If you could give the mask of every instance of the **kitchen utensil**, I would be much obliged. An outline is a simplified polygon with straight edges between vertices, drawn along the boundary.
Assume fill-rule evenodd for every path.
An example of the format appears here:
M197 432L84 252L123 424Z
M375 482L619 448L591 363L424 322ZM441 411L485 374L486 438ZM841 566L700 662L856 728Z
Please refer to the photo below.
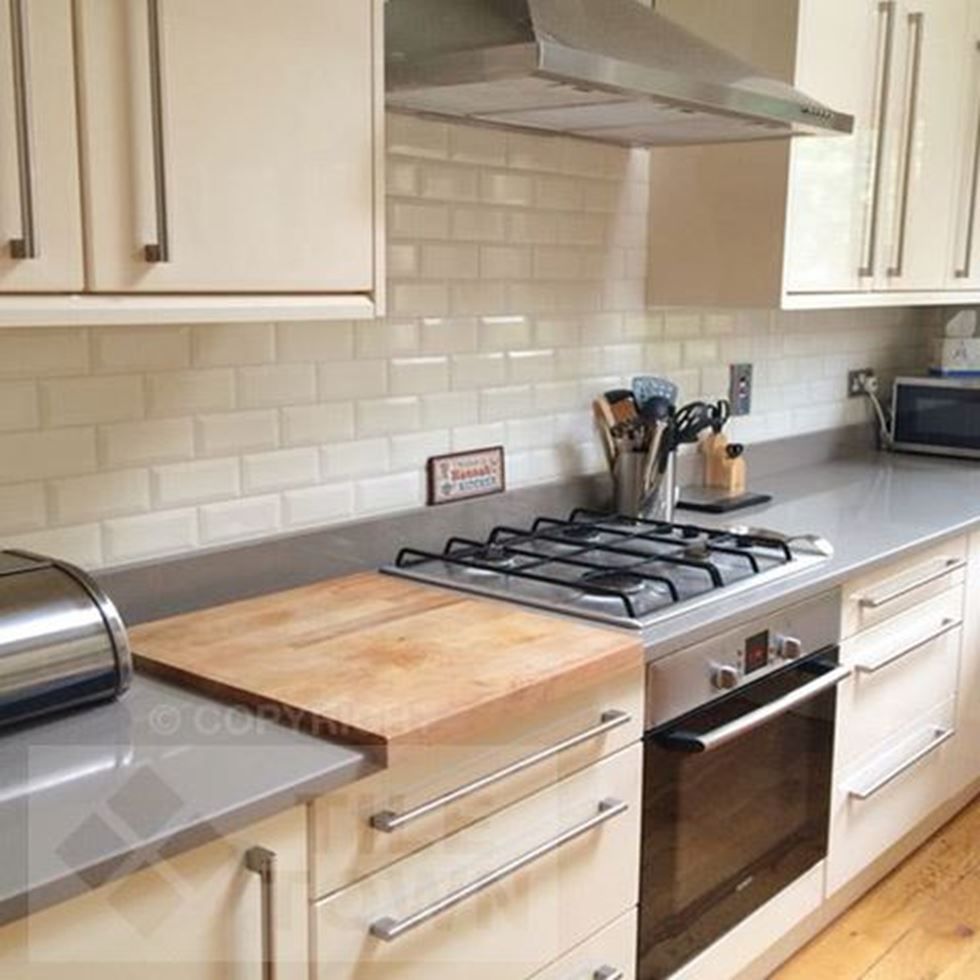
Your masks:
M87 574L68 563L28 552L0 551L0 727L69 708L111 699L126 691L132 675L131 655L125 627L113 603Z
M680 388L668 379L654 376L638 376L633 379L632 386L632 392L638 409L642 412L644 404L656 398L661 398L665 400L671 405L676 405Z
M632 392L626 389L616 389L605 392L604 396L611 409L613 415L617 422L625 422L636 418L638 414L636 402L634 400Z
M611 413L607 412L608 406L603 398L595 398L593 402L593 410L596 426L607 462L611 470L615 461L616 447L612 435L610 421Z
M604 395L599 395L594 399L593 405L598 417L600 414L607 429L611 430L616 425L617 420L608 401Z

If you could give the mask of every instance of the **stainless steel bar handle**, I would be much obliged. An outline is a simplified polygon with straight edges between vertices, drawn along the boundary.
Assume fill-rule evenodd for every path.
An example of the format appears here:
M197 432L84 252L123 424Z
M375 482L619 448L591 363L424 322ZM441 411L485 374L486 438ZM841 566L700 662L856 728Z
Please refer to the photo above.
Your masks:
M426 906L420 910L403 918L384 917L371 924L369 931L372 936L386 942L393 941L520 870L561 847L627 811L629 807L626 802L614 799L604 799L598 804L596 813L591 817L575 825L554 838L514 858L503 865L483 875Z
M945 618L942 622L941 626L924 637L879 660L870 663L866 662L856 663L856 669L859 673L868 674L874 674L893 663L918 650L937 639L959 628L963 625L962 619Z
M28 61L27 14L24 0L10 0L9 11L11 29L13 92L14 99L18 177L21 218L21 237L9 240L10 253L13 258L20 260L38 259L39 251L37 236L34 189L33 152Z
M170 236L166 168L162 70L162 51L159 0L147 0L148 44L154 191L156 220L156 242L144 246L144 259L150 263L165 263L170 261Z
M967 214L967 227L965 243L965 251L963 265L955 271L955 278L969 278L972 274L972 267L978 194L980 187L980 99L978 99L978 106L973 156L971 181ZM980 52L980 41L975 44L975 51Z
M944 561L942 568L915 581L885 594L877 596L863 596L858 599L860 607L871 609L879 609L909 594L926 585L933 583L966 567L966 560L950 558Z
M430 800L410 810L399 813L389 810L382 811L370 817L369 824L377 830L390 833L447 805L523 771L581 744L605 734L630 722L632 716L621 710L607 710L601 715L599 723L562 741L516 761L511 764L480 778Z
M593 980L625 980L625 973L621 970L617 968L609 966L603 966L594 972L593 976Z
M885 133L887 125L894 41L894 27L896 3L892 0L886 0L878 5L879 15L883 20L884 47L882 58L882 67L878 92L878 113L875 138L875 147L869 204L870 220L865 261L858 271L860 277L866 278L874 275L877 254L879 210L885 149Z
M245 852L245 865L246 869L259 875L261 882L261 932L262 954L262 980L275 980L276 972L275 933L275 877L276 855L270 850L257 845Z
M911 71L911 79L907 117L907 129L905 137L904 159L900 189L898 239L894 263L887 271L888 277L899 278L903 276L907 234L908 212L912 165L918 114L925 15L919 11L908 15L909 28L914 31L914 42Z
M926 746L919 750L892 770L865 787L849 790L849 797L863 801L868 799L880 791L905 772L936 750L955 735L955 729L951 728L946 729L936 726L933 731L933 738Z
M809 683L751 713L691 739L691 743L697 745L697 751L706 752L715 750L753 731L786 713L815 696L837 686L853 672L849 666L839 666L828 671Z

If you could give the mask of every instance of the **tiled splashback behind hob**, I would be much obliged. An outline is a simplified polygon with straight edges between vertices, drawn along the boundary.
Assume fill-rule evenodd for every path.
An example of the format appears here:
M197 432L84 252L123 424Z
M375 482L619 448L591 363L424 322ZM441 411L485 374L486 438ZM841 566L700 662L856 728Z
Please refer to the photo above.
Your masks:
M15 330L0 332L0 539L7 545L50 551L92 566L107 566L415 507L422 503L424 458L451 449L505 443L512 486L547 481L601 467L587 407L593 392L621 384L638 370L667 373L682 384L685 396L724 394L730 361L753 361L757 385L755 414L735 425L737 438L761 440L855 423L866 407L843 396L846 366L874 365L885 375L924 364L924 330L907 310L799 313L645 310L647 158L644 152L389 116L389 317L385 322Z

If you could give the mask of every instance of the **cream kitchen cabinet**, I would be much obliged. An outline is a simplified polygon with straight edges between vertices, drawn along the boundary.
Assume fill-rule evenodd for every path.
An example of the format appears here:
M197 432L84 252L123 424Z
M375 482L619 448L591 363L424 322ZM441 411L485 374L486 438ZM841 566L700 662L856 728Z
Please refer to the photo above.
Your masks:
M950 771L949 795L954 795L976 784L980 777L980 530L971 535L969 550L970 560L966 575L964 610L964 624L956 715L957 738L953 764Z
M0 292L62 293L80 289L84 286L74 78L71 0L16 0L0 5Z
M955 795L954 776L963 768L959 760L974 751L962 727L962 653L970 586L965 582L967 543L963 537L950 539L856 578L844 586L841 660L853 670L851 676L839 686L827 869L828 896L845 886Z
M265 960L271 960L277 980L307 980L309 973L306 808L295 808L241 831L102 886L82 896L24 918L0 929L0 976L14 980L65 980L70 977L88 980L198 980L265 980ZM271 878L255 870L264 856L274 858Z
M951 229L952 238L947 257L947 285L951 290L980 293L980 241L977 236L980 231L980 146L980 1L970 0L969 27L959 42L958 49L968 62L963 74L964 98L958 143L959 151L955 157L954 218Z
M0 230L12 238L30 226L17 202L35 202L38 259L0 259L0 307L0 324L354 317L376 315L383 307L383 115L382 0L280 0L73 0L16 0L31 22L27 31L0 17L0 31L30 47L28 120L21 127L11 106L0 104L0 127L33 152L32 181L14 181L17 140L0 139ZM38 290L63 294L37 297Z
M956 188L948 173L961 139L964 81L973 55L966 51L968 0L804 0L783 4L743 0L721 6L706 0L660 0L659 10L856 119L853 135L804 137L789 141L654 150L652 157L650 299L659 304L698 304L805 308L948 303L947 253L955 224Z

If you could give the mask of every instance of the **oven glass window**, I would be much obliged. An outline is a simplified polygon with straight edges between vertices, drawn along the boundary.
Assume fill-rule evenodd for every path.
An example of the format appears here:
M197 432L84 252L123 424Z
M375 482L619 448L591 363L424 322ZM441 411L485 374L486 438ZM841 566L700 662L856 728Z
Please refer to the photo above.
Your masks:
M980 388L964 388L921 385L901 385L898 390L895 425L896 442L980 451Z
M803 660L796 667L765 679L647 736L645 752L644 812L639 979L652 980L667 977L826 856L835 702L834 690L818 694L798 707L709 752L689 753L668 746L671 732L703 734L751 712L814 679L812 668Z

